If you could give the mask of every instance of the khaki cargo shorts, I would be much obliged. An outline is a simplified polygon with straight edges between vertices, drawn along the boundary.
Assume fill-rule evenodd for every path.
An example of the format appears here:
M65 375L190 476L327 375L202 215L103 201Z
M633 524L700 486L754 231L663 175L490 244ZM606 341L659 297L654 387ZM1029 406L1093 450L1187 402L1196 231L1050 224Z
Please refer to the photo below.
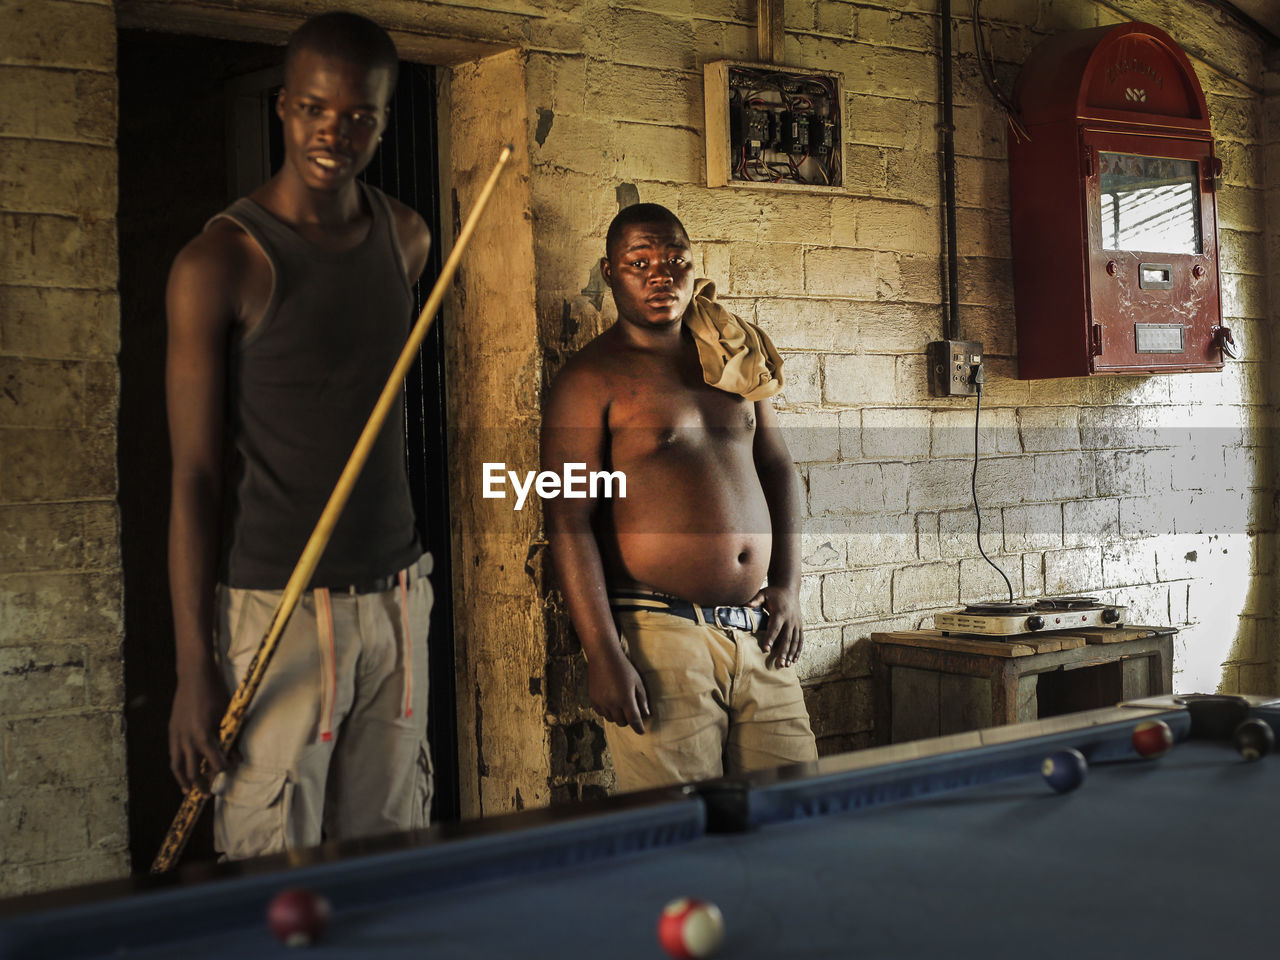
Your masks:
M292 614L249 711L237 747L242 761L215 780L215 845L225 859L240 859L315 845L325 840L361 837L427 826L432 793L432 770L427 738L427 632L433 595L428 576L433 566L428 553L413 566L399 573L390 589L374 593L318 589L305 593ZM222 672L229 691L237 687L269 626L281 592L218 587L218 644Z
M795 668L768 663L759 643L761 633L694 621L657 609L613 610L623 647L644 681L651 713L644 735L608 722L604 729L616 776L616 790L624 791L688 782L818 759L816 746Z

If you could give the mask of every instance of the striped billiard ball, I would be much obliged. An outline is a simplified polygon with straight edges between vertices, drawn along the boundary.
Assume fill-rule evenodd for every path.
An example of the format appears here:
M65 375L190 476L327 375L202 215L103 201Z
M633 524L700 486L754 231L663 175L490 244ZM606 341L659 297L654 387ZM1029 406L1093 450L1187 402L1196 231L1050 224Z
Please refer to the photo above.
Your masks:
M1255 761L1271 752L1275 745L1275 736L1269 724L1257 718L1243 720L1236 728L1233 735L1233 745L1245 761Z
M676 960L701 960L714 954L722 943L725 931L723 918L719 909L714 903L694 898L681 898L667 903L659 918L657 934L661 945L668 955Z

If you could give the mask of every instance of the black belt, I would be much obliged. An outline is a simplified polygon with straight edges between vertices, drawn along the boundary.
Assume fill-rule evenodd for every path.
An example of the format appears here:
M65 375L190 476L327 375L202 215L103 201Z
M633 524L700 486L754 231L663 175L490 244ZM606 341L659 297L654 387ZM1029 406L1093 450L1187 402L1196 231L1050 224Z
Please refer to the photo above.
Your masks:
M755 632L763 626L768 616L766 608L735 605L701 606L678 598L655 594L619 592L610 595L610 606L615 610L664 612L695 622L708 623L722 627ZM627 601L647 601L641 604Z
M360 594L379 593L398 587L401 570L387 575L368 579L345 585L340 588L333 588L341 592ZM411 580L420 575L424 576L429 574L432 570L431 555L428 553L403 570Z
M367 579L346 585L340 591L352 594L359 594L382 593L399 585L399 572L385 576Z

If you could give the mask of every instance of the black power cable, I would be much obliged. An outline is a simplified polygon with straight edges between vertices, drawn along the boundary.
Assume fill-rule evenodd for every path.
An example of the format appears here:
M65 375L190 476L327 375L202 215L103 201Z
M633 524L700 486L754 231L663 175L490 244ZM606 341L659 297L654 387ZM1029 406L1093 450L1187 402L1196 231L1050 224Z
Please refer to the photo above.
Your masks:
M971 487L977 527L976 537L978 548L984 560L1000 574L1007 587L1010 603L1014 602L1014 593L1010 580L1002 569L994 563L984 550L982 542L982 518L977 496L976 480L979 458L979 426L981 409L982 385L985 381L984 367L980 363L972 374L977 391L974 433L974 459L971 480Z

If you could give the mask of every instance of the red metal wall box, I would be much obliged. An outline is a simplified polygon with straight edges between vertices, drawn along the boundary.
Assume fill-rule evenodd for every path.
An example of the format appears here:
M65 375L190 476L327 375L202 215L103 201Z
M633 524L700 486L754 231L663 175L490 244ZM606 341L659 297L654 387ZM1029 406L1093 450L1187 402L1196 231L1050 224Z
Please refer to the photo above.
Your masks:
M1215 186L1219 172L1204 94L1185 54L1167 34L1146 23L1125 23L1059 35L1039 45L1019 73L1014 102L1029 139L1009 130L1009 153L1019 378L1221 370L1224 340L1231 335L1221 326Z

